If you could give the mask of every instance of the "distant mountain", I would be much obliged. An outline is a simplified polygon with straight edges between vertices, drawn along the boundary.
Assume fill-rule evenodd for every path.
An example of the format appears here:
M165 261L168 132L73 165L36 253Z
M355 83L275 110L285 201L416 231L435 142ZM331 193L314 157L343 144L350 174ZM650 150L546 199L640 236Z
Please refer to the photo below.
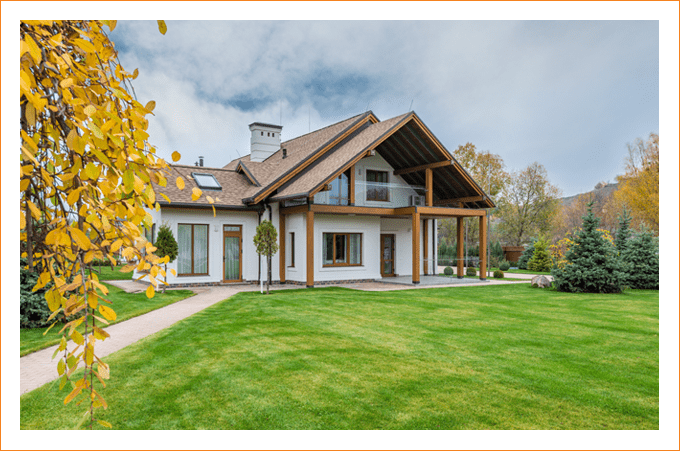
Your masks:
M572 196L566 197L560 199L562 206L568 206L574 201L582 194L592 194L593 199L604 199L610 196L615 191L618 189L618 183L614 183L600 182L595 186L593 190L586 193L577 194Z

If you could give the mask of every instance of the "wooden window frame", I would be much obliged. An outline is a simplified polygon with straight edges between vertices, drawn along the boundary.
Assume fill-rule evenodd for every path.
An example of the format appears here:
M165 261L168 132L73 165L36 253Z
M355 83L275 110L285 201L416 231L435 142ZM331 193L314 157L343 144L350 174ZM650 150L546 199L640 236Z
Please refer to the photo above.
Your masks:
M344 233L328 232L324 232L322 235L322 267L358 267L363 266L363 233L343 232ZM336 263L336 236L346 236L346 259L347 263ZM359 235L359 255L360 263L349 263L351 253L350 248L351 244L350 235ZM333 263L329 264L324 264L323 253L323 249L325 249L326 240L325 235L333 235L333 252L332 250Z
M366 169L366 182L367 186L366 193L366 201L375 202L390 202L389 181L389 171L380 170L374 169ZM378 182L370 182L368 179L369 173L385 173L387 180L385 187L387 191L386 199L377 199L369 198L369 194L368 183L380 183Z
M287 267L291 268L295 268L295 232L290 232L290 238L291 238L290 242L290 246L291 264Z
M178 223L178 233L179 231L179 226L191 226L191 273L179 273L179 267L178 270L178 277L205 276L209 276L209 261L210 249L209 245L210 225L208 224L179 223ZM194 226L206 226L206 272L204 273L194 273L194 230Z

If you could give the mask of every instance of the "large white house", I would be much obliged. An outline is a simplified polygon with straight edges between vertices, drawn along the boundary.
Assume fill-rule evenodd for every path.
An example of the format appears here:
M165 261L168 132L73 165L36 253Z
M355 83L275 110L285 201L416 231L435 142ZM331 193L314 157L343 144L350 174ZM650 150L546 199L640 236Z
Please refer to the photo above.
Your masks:
M413 111L381 122L371 111L281 143L281 126L255 122L251 125L251 154L231 162L222 168L172 165L171 181L179 174L187 181L185 190L178 190L173 183L155 189L169 198L170 202L160 200L160 211L153 211L154 224L168 224L179 244L179 257L168 267L176 270L177 276L168 275L168 283L175 286L188 286L257 281L268 276L266 265L256 252L252 239L261 220L271 220L277 229L280 249L272 261L272 282L298 283L308 287L339 281L371 281L398 275L410 275L414 284L419 283L421 275L436 272L437 218L458 218L459 226L466 217L478 218L480 227L481 274L485 274L486 209L495 205ZM197 202L190 199L194 185L205 193ZM219 200L212 205L205 199L208 195Z

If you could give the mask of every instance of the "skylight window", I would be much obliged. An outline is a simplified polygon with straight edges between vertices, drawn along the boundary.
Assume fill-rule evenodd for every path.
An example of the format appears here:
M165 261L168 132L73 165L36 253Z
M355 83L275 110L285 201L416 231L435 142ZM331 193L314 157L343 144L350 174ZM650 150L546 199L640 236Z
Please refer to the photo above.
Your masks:
M200 188L203 189L222 190L222 187L212 174L198 173L191 173L192 176Z

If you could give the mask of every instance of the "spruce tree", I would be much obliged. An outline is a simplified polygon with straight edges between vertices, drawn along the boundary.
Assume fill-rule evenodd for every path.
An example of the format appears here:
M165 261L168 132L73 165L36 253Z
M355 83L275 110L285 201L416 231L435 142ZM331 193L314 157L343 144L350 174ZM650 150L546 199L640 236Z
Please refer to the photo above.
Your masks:
M534 243L534 249L533 254L527 265L527 269L531 271L542 272L546 272L550 271L553 265L552 259L548 249L548 242L543 238L541 238Z
M619 227L616 233L614 242L618 253L620 255L625 251L626 245L629 238L631 234L630 225L632 218L624 205L622 212L622 214L618 216L619 223Z
M159 257L163 258L167 255L169 259L168 263L174 262L178 254L178 245L174 237L170 228L166 225L162 225L159 229L158 236L154 245L158 249L154 252ZM165 273L166 271L165 280L166 284L163 285L162 293L164 293L167 286L167 262L165 265Z
M533 255L534 249L534 243L536 242L536 238L531 238L529 244L526 245L524 250L518 261L518 268L526 270L528 262Z
M658 242L649 229L643 227L641 231L628 242L621 256L626 273L626 285L631 288L638 289L659 289L659 265Z
M615 293L622 292L624 282L620 268L620 263L614 247L602 235L597 229L600 219L594 216L591 201L588 205L587 215L583 217L582 229L574 235L574 243L570 248L565 257L567 262L563 269L553 267L552 274L554 278L554 285L557 290L570 292Z

